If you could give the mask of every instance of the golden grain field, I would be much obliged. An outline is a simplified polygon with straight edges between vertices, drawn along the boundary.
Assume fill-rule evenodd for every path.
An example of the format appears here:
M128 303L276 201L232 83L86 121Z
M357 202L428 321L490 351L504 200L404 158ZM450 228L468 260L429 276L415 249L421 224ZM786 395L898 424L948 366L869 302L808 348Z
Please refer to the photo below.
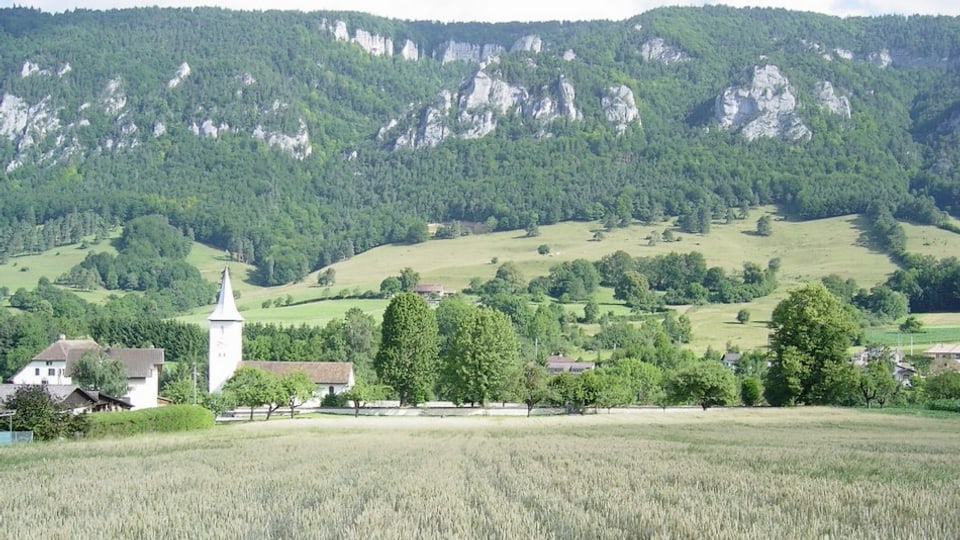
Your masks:
M206 433L31 445L0 448L0 536L7 538L340 538L351 539L476 538L956 538L960 527L960 418L939 419L809 407L795 410L727 410L531 418L448 418L358 417L302 419L223 426Z

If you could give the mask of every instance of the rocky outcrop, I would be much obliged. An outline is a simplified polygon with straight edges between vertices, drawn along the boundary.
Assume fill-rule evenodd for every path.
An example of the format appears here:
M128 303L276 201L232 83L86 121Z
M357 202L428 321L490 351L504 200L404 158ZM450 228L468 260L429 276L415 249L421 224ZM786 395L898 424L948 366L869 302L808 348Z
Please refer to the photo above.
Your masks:
M511 47L509 52L530 52L538 54L542 52L543 48L542 40L539 35L528 35L517 39Z
M191 69L189 65L184 61L178 68L173 78L169 80L167 84L168 88L176 88L184 80L190 75Z
M814 88L814 94L818 104L823 108L835 114L847 119L851 118L851 108L849 99L845 96L841 96L837 94L831 82L827 81L821 81L816 84Z
M641 57L646 61L654 61L663 63L668 65L678 63L689 61L690 57L687 53L677 47L667 44L665 40L659 37L648 40L641 45L640 52Z
M488 62L497 58L504 50L503 46L496 44L475 44L450 40L439 47L434 57L440 59L441 63L445 64L450 62L459 61L478 63L484 62Z
M882 68L887 68L893 63L893 59L888 49L882 49L882 50L871 54L867 57L868 62L872 63Z
M633 92L630 88L624 85L620 85L607 88L601 99L601 107L608 122L612 123L618 134L623 134L629 125L635 122L640 124L640 117Z
M714 109L716 119L723 129L738 132L749 140L765 137L793 140L808 139L811 135L811 131L800 119L796 111L798 103L795 93L788 80L775 65L754 66L750 83L744 86L727 88L716 98Z
M322 19L320 27L333 34L334 38L339 41L348 41L356 44L372 55L379 56L392 56L394 53L394 44L392 38L378 35L359 28L355 29L352 38L346 22L340 20L336 20L332 22ZM404 52L408 52L405 44ZM403 57L409 59L406 53Z
M419 60L419 49L417 45L413 42L411 40L407 39L400 50L400 56L405 60L411 61L415 61Z
M116 78L109 80L101 93L100 99L100 103L104 110L109 115L117 115L125 107L127 98L122 88L122 79Z
M558 118L563 117L569 120L580 120L583 116L581 111L575 107L575 89L565 77L561 75L553 87L542 87L541 92L541 98L528 109L528 115L544 124L551 122Z
M376 56L392 56L393 52L393 42L391 38L376 35L361 29L356 29L352 41L360 46L369 53Z
M279 132L269 132L264 129L262 125L257 125L252 134L253 138L267 142L271 147L275 147L299 160L303 160L312 154L312 147L310 141L309 132L303 119L300 119L297 133L290 135Z
M61 130L61 124L56 112L50 105L50 95L35 104L31 105L17 96L5 93L0 100L0 137L12 142L16 151L15 157L11 162L3 165L8 172L20 167L28 160L35 146L47 139L49 135L58 134ZM59 137L56 144L62 143L64 139ZM43 161L36 158L36 162Z
M458 122L461 128L460 137L465 138L480 138L495 130L497 124L495 115L500 115L519 112L527 96L527 91L522 87L510 84L499 78L492 78L485 72L480 70L460 88L458 103L459 111Z
M563 60L568 61L572 61L574 60L578 57L573 49L569 49L564 52L562 56Z
M20 74L21 78L25 78L35 74L50 74L44 70L42 71L39 65L35 63L30 61L26 61L22 66Z
M447 137L447 120L452 104L452 94L447 90L443 90L436 97L433 102L422 111L418 123L396 138L393 144L393 149L406 148L412 148L417 149L436 146Z
M392 119L378 131L377 139L389 142L394 149L405 148L417 149L435 146L447 138L475 139L485 136L497 129L498 120L506 115L518 115L525 120L535 122L540 128L540 136L545 135L547 126L556 119L563 118L575 121L583 119L583 114L575 105L575 90L572 84L562 76L553 84L542 87L535 94L522 86L506 82L499 73L489 73L484 69L480 69L462 83L455 93L448 90L441 91L432 102L403 120ZM622 99L632 101L632 93L627 89L629 96Z

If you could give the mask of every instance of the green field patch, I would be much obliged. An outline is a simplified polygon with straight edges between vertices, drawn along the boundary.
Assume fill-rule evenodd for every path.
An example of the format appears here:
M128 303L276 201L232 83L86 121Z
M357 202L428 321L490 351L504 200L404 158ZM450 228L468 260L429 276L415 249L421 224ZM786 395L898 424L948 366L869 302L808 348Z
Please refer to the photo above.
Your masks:
M912 343L915 349L920 345L926 345L942 343L960 342L960 326L925 326L921 333L907 334L902 333L896 328L866 328L865 333L865 342L869 344L878 344L898 347L904 349L909 349ZM915 351L918 355L922 350Z

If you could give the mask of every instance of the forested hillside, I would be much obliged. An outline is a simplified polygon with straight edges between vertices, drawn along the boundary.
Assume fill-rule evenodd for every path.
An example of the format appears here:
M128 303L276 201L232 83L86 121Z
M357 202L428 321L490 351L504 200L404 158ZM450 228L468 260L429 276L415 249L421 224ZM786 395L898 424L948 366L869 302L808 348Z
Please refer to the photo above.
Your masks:
M392 21L356 13L240 12L208 8L82 11L53 15L20 8L0 9L0 259L40 250L136 217L160 213L189 237L226 249L258 267L262 284L280 284L379 244L419 240L425 223L464 220L503 230L575 219L600 219L620 224L678 216L720 216L746 206L776 202L801 219L885 209L896 216L936 224L949 212L960 216L960 174L957 167L960 126L960 19L944 17L837 18L778 9L661 8L622 22L461 24Z

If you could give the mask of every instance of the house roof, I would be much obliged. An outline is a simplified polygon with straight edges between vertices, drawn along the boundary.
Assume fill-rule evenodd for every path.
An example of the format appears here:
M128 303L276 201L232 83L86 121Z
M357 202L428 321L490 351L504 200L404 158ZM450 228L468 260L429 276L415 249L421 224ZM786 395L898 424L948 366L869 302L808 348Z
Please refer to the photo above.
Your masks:
M222 274L221 288L218 297L217 304L213 312L208 318L209 321L244 321L236 307L233 295L229 273L229 269L225 267Z
M164 349L154 348L106 348L102 350L107 357L117 359L125 364L127 378L148 378L155 366L164 364ZM74 363L89 349L73 349L68 352L65 374L71 377Z
M930 348L925 351L925 354L960 354L960 344L938 344Z
M414 292L419 293L443 293L445 290L442 284L419 284L414 287Z
M131 404L123 400L96 391L86 390L76 385L46 385L46 389L49 395L54 398L61 401L66 401L69 406L74 407L80 407L86 404L94 405L100 403L106 403L118 405L125 408L131 408ZM25 385L5 384L0 384L0 401L4 401L8 397L14 394L17 389Z
M305 372L312 382L319 385L326 385L330 384L343 385L350 384L354 365L350 362L293 362L241 361L239 367L257 367L274 374L280 376L300 370Z
M727 363L737 363L742 358L742 354L738 352L726 352L722 358L722 362Z
M559 356L552 356L548 358L546 364L549 371L560 371L579 372L587 370L594 369L596 364L593 362L581 362L575 361ZM552 360L549 358L562 358L562 360Z
M68 354L72 351L78 351L81 353L87 350L98 349L99 345L95 341L87 339L75 340L70 340L66 339L62 337L54 342L45 349L33 357L33 360L44 361L64 361L68 359Z

